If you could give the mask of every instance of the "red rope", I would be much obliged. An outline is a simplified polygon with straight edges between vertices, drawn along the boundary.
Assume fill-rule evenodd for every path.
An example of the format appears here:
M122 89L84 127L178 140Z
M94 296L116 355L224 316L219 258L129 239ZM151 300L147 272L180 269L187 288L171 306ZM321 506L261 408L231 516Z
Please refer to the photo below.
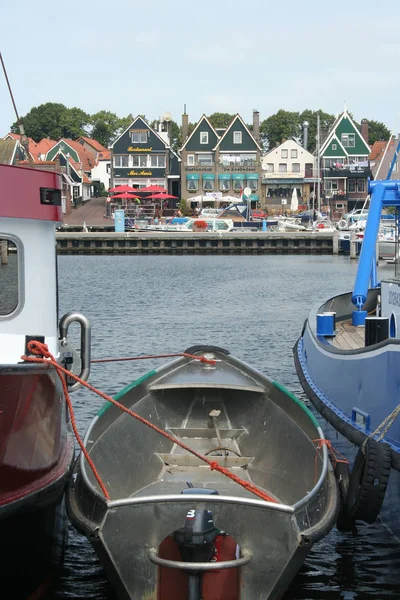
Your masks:
M80 447L94 474L107 500L111 499L106 488L98 472L85 447L77 429L72 404L64 375L71 377L87 388L158 433L192 454L210 466L211 470L216 470L222 473L249 491L266 501L275 503L278 501L259 489L253 484L240 478L225 468L189 447L176 437L166 432L112 398L112 397L102 392L63 367L58 363L48 349L47 345L34 340L28 343L28 349L32 354L41 355L41 358L34 356L22 356L21 359L25 361L45 363L54 366L61 380L71 418L72 427ZM184 353L174 356L185 356L201 361L199 362L215 363L215 361Z
M126 357L110 359L95 359L91 360L91 363L103 363L108 362L129 361L149 359L163 358L176 357L186 357L195 359L207 364L215 364L217 361L210 359L206 359L203 355L201 357L186 353L174 353L170 354L151 355L136 357Z
M330 441L326 439L315 439L312 443L318 443L317 450L319 450L325 445L327 446L331 461L334 468L337 463L348 463L348 461L338 450L334 448Z

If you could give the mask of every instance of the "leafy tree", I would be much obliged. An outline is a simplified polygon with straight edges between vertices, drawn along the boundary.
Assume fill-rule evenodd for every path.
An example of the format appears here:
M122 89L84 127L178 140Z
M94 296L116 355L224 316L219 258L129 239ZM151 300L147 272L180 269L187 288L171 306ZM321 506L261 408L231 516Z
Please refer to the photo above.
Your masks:
M227 128L235 116L228 113L215 112L208 117L208 119L213 127L216 128Z
M44 138L57 139L64 137L75 139L81 135L87 135L86 127L88 126L90 119L89 115L77 107L69 108L60 103L53 103L49 102L32 108L21 120L24 126L26 135L37 142ZM12 132L19 133L18 125L15 121L11 128Z
M102 110L96 113L91 116L91 124L92 126L91 137L101 143L103 146L108 147L108 146L122 128L125 120L120 118L114 113ZM129 126L129 122L128 124L125 126Z
M300 117L299 112L290 112L282 109L261 122L260 127L260 133L261 143L266 150L271 149L276 145L281 143L283 139L287 139L291 137L299 138L301 136Z
M313 111L309 109L305 109L299 116L299 125L301 133L300 136L300 142L302 145L304 141L303 136L304 132L303 128L303 124L306 120L309 124L308 133L308 139L307 150L312 153L316 150L317 132L317 117L320 116L320 141L321 145L335 120L335 116L331 114L323 112L322 110Z
M378 121L372 120L368 120L368 142L371 147L375 141L386 141L390 139L391 133L384 123Z

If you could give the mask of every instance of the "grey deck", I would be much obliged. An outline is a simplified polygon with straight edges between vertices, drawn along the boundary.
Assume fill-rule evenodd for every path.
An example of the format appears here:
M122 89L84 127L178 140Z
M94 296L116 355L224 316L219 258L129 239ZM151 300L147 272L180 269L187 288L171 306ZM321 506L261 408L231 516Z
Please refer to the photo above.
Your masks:
M336 336L330 339L332 345L343 350L355 350L365 347L364 336L364 326L353 326L350 319L346 321L341 321L336 323Z

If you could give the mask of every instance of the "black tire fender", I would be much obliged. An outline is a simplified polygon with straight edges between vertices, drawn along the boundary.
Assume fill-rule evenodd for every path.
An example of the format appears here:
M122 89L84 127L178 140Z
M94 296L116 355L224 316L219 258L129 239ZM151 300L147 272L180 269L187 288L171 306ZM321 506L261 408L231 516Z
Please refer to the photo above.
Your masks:
M353 523L358 520L370 524L374 523L378 516L383 503L390 475L391 465L391 447L386 443L378 442L369 437L364 445L364 451L361 447L356 456L350 479L346 503L346 508L349 521Z

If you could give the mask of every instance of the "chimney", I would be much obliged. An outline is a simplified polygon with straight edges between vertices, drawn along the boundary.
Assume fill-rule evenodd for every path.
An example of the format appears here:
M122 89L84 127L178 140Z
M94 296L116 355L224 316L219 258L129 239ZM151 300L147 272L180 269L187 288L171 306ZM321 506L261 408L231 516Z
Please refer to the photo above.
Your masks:
M303 124L303 146L305 150L307 150L308 142L308 131L309 123L306 121L304 121Z
M253 135L257 142L259 142L260 138L260 128L259 113L257 110L253 109Z
M361 134L367 144L369 144L368 137L368 123L367 119L362 119L361 124Z
M184 112L182 115L182 143L184 144L188 136L189 117L187 113L186 112L186 105L184 105Z

